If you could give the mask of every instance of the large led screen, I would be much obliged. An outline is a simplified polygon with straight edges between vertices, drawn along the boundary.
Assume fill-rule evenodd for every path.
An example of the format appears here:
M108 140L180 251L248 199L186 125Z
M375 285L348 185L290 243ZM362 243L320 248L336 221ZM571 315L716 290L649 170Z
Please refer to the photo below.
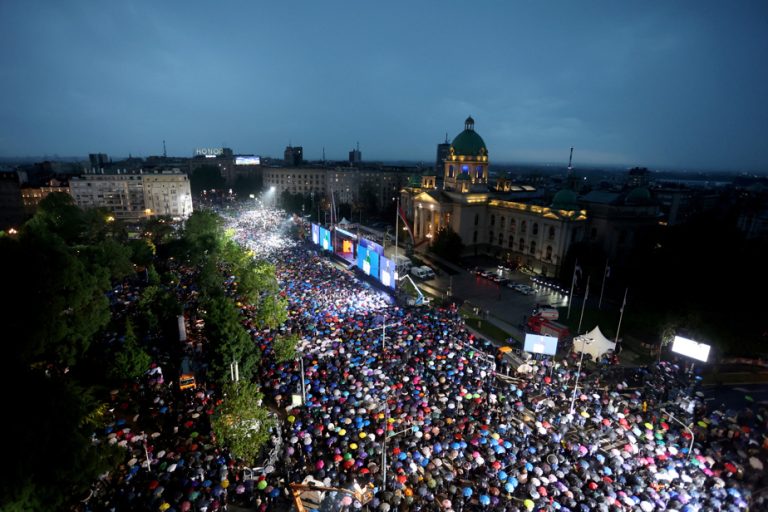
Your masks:
M685 338L679 336L675 336L672 346L672 351L676 353L696 359L705 362L707 361L711 346Z
M380 256L384 256L384 249L382 245L376 243L362 237L359 244L360 245L369 249L376 253Z
M556 337L545 336L527 333L525 337L524 346L524 350L531 353L549 355L556 355L558 340Z
M260 156L239 156L235 158L235 165L260 165Z
M395 289L396 285L395 274L395 265L393 261L381 255L380 260L380 281L386 286Z
M379 255L374 251L367 247L362 246L362 244L358 246L357 261L357 266L366 274L378 280L379 278Z
M320 243L320 229L318 225L313 223L312 225L311 223L311 233L312 241L314 244L319 245Z
M321 246L324 250L333 251L333 248L330 231L324 228L320 227L319 229L320 243Z

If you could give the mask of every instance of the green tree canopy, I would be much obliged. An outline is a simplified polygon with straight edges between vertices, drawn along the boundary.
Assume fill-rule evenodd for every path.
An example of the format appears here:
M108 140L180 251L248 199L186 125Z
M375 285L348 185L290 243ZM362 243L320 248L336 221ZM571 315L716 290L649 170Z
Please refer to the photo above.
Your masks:
M205 313L205 333L211 347L212 358L211 365L212 373L219 382L224 382L229 378L231 362L238 361L241 379L250 380L260 359L260 352L243 325L240 312L231 299L224 296L216 296L207 298L201 306Z
M224 399L222 403L217 409L211 420L212 428L219 442L228 447L233 454L247 465L251 465L257 462L256 458L264 446L270 439L269 429L274 425L274 420L267 409L261 405L263 397L256 385L245 380L234 383L230 382L224 385Z
M446 260L455 262L460 259L464 247L460 236L448 226L438 231L430 247L430 251Z

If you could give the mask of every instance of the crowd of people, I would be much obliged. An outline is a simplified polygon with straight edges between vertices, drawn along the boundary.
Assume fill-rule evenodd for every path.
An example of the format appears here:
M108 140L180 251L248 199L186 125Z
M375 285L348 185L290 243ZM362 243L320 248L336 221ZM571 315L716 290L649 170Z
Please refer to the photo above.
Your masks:
M168 388L150 380L137 392L141 401L122 400L122 391L115 396L116 409L153 418L157 430L135 433L115 424L107 439L132 449L112 502L117 510L140 508L163 510L216 510L238 496L258 510L278 509L289 504L288 484L310 477L328 488L373 490L373 498L365 502L346 492L330 493L338 510L364 510L653 511L730 511L760 508L765 502L752 492L768 484L763 468L767 451L768 413L765 409L736 411L707 405L696 397L698 382L681 366L669 363L617 373L614 368L580 369L575 358L540 362L531 373L518 374L497 357L490 345L466 329L455 307L407 307L319 252L310 243L290 241L276 234L282 223L273 210L232 218L235 237L275 263L281 291L289 303L289 319L279 330L299 334L300 362L276 363L270 355L269 341L275 333L251 329L254 340L264 351L259 375L263 391L279 409L283 443L280 462L254 480L242 481L231 457L211 439L207 416L214 412L216 393L202 389L188 396L182 406L171 408ZM292 406L290 397L303 392L303 404ZM151 471L140 470L142 456L149 459ZM271 249L264 252L264 239L268 239Z

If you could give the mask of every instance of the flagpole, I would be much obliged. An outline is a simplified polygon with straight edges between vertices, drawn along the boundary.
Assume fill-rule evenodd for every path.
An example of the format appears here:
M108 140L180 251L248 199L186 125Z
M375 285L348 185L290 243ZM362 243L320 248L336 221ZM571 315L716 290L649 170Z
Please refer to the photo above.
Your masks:
M573 297L576 279L576 270L578 267L578 261L576 258L573 274L568 304L567 317L569 320L570 316L571 306L573 301Z
M617 328L615 343L618 343L619 336L619 332L621 325L623 317L626 301L628 290L628 288L626 288L624 297L622 305L620 311L620 317L619 322Z
M606 262L601 288L600 296L599 300L598 309L601 309L602 300L606 278L608 271L608 260L606 260Z
M396 203L396 219L395 242L395 268L397 271L398 259L398 247L399 225L399 219L400 215L399 204L399 196Z
M584 299L578 327L577 331L577 335L580 335L583 318L585 309L585 307L588 297L589 287L590 277L592 276L588 276L588 277Z

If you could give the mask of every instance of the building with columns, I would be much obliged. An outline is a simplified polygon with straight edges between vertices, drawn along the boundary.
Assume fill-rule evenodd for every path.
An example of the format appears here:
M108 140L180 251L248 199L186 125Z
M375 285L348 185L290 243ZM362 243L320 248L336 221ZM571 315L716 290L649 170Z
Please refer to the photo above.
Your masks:
M475 120L470 117L465 120L464 130L453 139L443 164L443 187L439 190L436 175L424 174L419 183L401 190L401 202L406 214L413 223L416 250L425 250L440 230L448 226L461 237L467 254L485 253L498 257L513 264L524 265L544 275L557 275L570 245L584 237L587 223L587 212L579 207L576 193L568 188L559 191L548 206L524 201L526 193L535 192L534 188L516 185L505 179L499 179L492 189L489 185L488 174L489 152L482 138L474 129Z

